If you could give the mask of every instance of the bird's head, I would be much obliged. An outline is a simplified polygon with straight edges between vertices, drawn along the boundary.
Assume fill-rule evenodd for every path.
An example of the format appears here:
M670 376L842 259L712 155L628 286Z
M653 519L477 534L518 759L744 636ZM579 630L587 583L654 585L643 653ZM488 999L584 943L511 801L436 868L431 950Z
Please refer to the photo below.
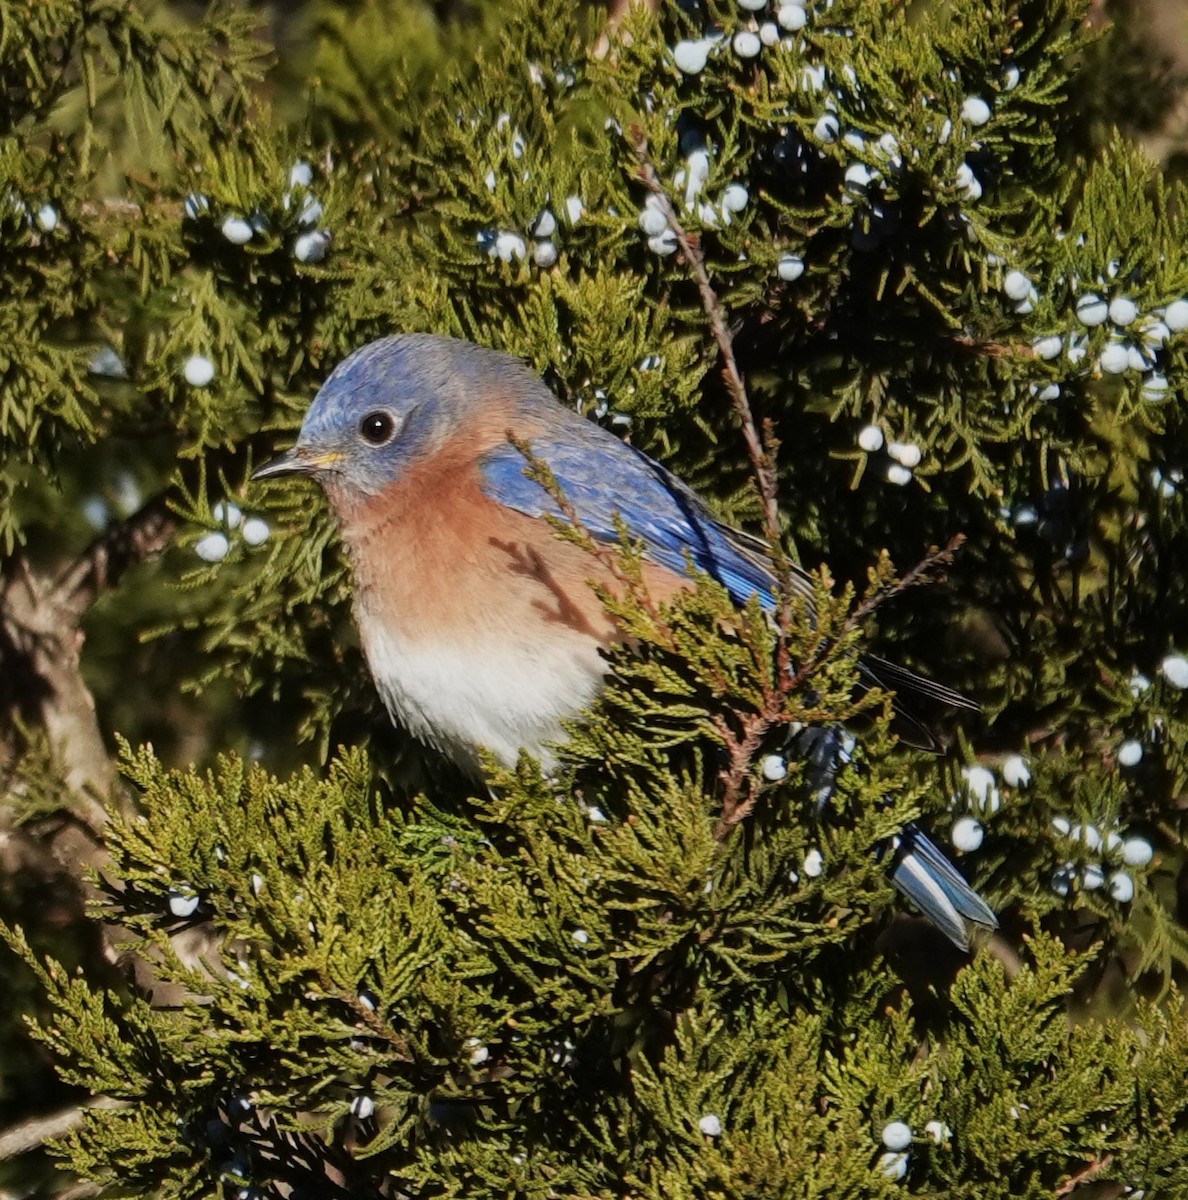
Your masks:
M540 387L524 365L511 357L460 340L425 334L412 334L378 339L350 355L332 372L310 406L293 447L255 470L253 480L297 473L317 478L335 501L351 502L378 495L412 464L436 452L450 438L469 428L484 427L507 412L505 397L524 395L524 376Z

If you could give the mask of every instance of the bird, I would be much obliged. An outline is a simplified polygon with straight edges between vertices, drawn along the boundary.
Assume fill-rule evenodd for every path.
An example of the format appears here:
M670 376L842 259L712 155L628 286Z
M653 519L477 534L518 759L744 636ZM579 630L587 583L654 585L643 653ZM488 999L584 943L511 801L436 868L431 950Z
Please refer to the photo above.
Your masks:
M741 607L753 595L769 613L776 606L776 576L763 542L717 520L696 493L654 459L566 405L519 358L466 341L422 332L381 337L350 354L332 371L308 408L293 447L254 470L253 480L293 475L312 477L324 488L352 569L354 618L373 680L393 720L477 777L482 749L509 766L525 751L548 764L565 737L564 724L596 700L610 666L606 651L619 637L618 626L589 582L605 571L584 547L560 536L552 520L574 518L597 542L617 543L621 527L640 546L642 581L654 600L665 603L693 584L689 564L715 579ZM970 927L996 928L994 913L914 822L887 846L891 882L961 950L970 948ZM900 699L907 693L959 707L977 707L953 690L872 655L859 664L871 685L887 685ZM828 782L841 739L827 731L811 748ZM526 472L526 453L547 467L562 497ZM813 579L794 567L790 586L811 604Z

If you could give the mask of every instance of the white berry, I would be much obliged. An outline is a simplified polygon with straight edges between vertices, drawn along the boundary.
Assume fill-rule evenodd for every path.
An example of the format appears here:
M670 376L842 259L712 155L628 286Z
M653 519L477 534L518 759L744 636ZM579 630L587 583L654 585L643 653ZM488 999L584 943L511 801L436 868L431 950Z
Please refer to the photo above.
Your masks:
M1021 301L1027 299L1032 289L1032 282L1021 270L1013 269L1005 275L1003 282L1003 292L1010 300Z
M973 817L967 816L958 819L953 825L950 835L953 846L958 850L964 852L973 852L980 848L984 838L984 830L981 824Z
M1129 367L1129 355L1126 347L1120 344L1111 344L1103 348L1099 357L1099 365L1104 372L1111 374L1121 374Z
M193 915L199 905L199 897L193 893L174 890L170 892L168 904L171 914L180 918L187 918Z
M675 232L670 229L665 229L660 235L647 238L647 244L650 250L660 256L668 256L676 251L678 244Z
M58 223L58 215L56 210L51 204L44 204L38 211L35 218L40 229L45 232L52 232L56 227Z
M803 865L803 871L806 876L810 878L815 878L822 874L823 868L823 857L821 853L818 849L812 849L806 854Z
M1081 877L1082 887L1088 891L1098 890L1105 883L1105 876L1100 866L1096 864L1090 864L1084 868Z
M1171 331L1178 332L1188 329L1188 299L1178 299L1167 306L1164 316L1164 322Z
M857 443L860 449L868 453L874 453L880 450L884 443L884 434L878 426L872 424L864 427L858 434Z
M792 282L798 279L803 275L805 267L803 260L798 256L791 254L784 254L777 262L777 274L782 281Z
M657 207L647 206L639 214L638 223L641 230L649 237L658 236L667 228L667 219L664 213Z
M205 387L211 383L215 375L215 367L211 360L204 355L196 354L188 357L183 365L183 376L188 384L193 387L200 388Z
M1145 343L1155 346L1162 346L1170 336L1170 330L1164 322L1156 320L1144 326L1142 336Z
M1161 374L1155 373L1146 378L1142 384L1141 393L1143 399L1153 403L1158 403L1167 400L1170 388L1167 378Z
M532 224L530 230L534 237L541 239L549 239L555 233L557 226L556 218L550 210L546 208L541 211Z
M905 486L912 481L913 476L911 470L897 463L892 463L886 467L885 476L888 482L896 486Z
M704 1136L711 1137L719 1137L722 1132L722 1125L719 1115L712 1113L705 1113L698 1120L698 1126L699 1130Z
M831 144L837 141L840 134L840 124L838 118L833 113L825 113L816 123L814 127L814 135L818 140L827 144Z
M749 200L749 193L746 187L740 184L732 183L724 190L722 198L722 206L726 211L734 213L742 212L746 207Z
M993 773L988 769L976 764L962 768L962 774L968 791L978 811L994 813L998 811L1000 804L1000 796Z
M542 269L551 268L558 260L558 251L556 245L552 241L545 240L534 242L533 259L536 265Z
M216 521L232 529L238 528L242 521L242 512L238 506L232 502L226 501L219 501L212 507L212 515Z
M329 239L326 234L318 231L303 234L297 238L294 247L294 254L298 261L315 263L320 262L325 258L329 245Z
M1133 767L1139 764L1143 757L1143 747L1139 741L1131 739L1121 743L1117 753L1117 758L1120 765L1127 768Z
M872 178L869 168L863 163L858 162L850 165L844 173L844 181L848 189L855 192L863 192L868 188Z
M1159 668L1165 679L1170 685L1178 689L1188 688L1188 659L1178 654L1170 654L1163 659Z
M1132 867L1143 867L1148 865L1153 857L1153 848L1147 839L1140 837L1127 838L1123 843L1121 854L1123 862Z
M1130 299L1126 297L1116 297L1109 305L1109 317L1112 323L1120 327L1127 327L1136 319L1138 312L1136 304Z
M955 177L955 184L969 199L978 200L982 194L982 186L968 162L962 162L958 168Z
M773 22L767 21L761 24L759 30L759 36L763 45L769 47L777 45L780 40L780 30L778 25Z
M879 1156L876 1166L879 1172L888 1179L892 1181L898 1181L906 1175L908 1163L908 1155L904 1152L894 1152L888 1151Z
M1026 762L1021 755L1011 755L1003 762L1001 770L1004 782L1009 786L1017 788L1025 787L1030 781L1031 774Z
M1087 293L1077 299L1075 307L1076 316L1081 323L1088 327L1095 327L1105 322L1109 313L1109 306L1103 298L1093 293Z
M497 235L493 242L492 251L493 255L505 262L510 262L514 259L523 259L527 252L526 243L520 235L512 232L502 232Z
M1042 360L1049 361L1057 357L1063 349L1063 343L1061 337L1054 335L1047 335L1035 339L1032 344L1035 355Z
M365 1120L373 1115L375 1106L372 1097L365 1095L360 1095L353 1100L350 1106L350 1112L361 1120Z
M989 104L979 96L970 96L965 99L961 110L963 118L971 125L976 127L984 125L990 120L991 112Z
M243 523L242 537L249 546L258 546L267 540L270 535L270 528L267 522L259 517L250 517Z
M235 215L230 215L224 221L222 227L223 236L232 244L241 245L250 241L253 236L252 226L242 217Z
M924 1128L927 1135L938 1145L952 1138L952 1131L950 1127L943 1122L934 1119L927 1122Z
M1086 847L1091 851L1098 851L1102 845L1102 838L1098 829L1092 825L1086 825L1074 824L1069 831L1070 838L1075 841L1083 841Z
M315 196L307 196L301 203L301 210L298 216L298 225L307 227L318 223L322 218L322 202Z
M766 780L777 782L785 778L787 774L787 764L783 757L776 755L769 755L764 757L760 764L761 773Z
M803 7L793 4L784 4L778 10L777 19L781 27L790 32L797 32L804 28L807 22L807 13Z
M736 33L732 41L732 46L736 54L741 58L748 59L753 58L759 54L762 48L762 44L757 34L747 30L743 30Z
M887 443L887 453L889 457L910 470L919 465L922 457L922 452L917 444L897 442Z
M909 1125L901 1121L892 1121L884 1126L881 1133L881 1140L885 1148L892 1151L898 1151L905 1150L912 1142L912 1131Z
M195 553L204 561L211 563L222 561L226 556L229 550L229 542L225 534L215 531L205 535L196 542L194 546Z
M707 39L687 40L677 43L672 52L674 61L679 70L686 74L697 74L704 68L713 42Z
M1133 880L1126 872L1118 871L1111 874L1108 882L1110 895L1116 901L1123 904L1128 903L1133 899L1135 888Z

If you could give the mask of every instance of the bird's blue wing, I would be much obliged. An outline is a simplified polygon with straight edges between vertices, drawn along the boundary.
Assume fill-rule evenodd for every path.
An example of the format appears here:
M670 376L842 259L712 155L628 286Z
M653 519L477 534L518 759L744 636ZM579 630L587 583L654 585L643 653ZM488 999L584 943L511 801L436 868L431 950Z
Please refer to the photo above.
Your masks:
M775 580L763 556L745 536L718 523L694 493L652 459L610 435L577 443L547 440L530 443L531 455L546 464L581 525L596 539L616 540L615 516L620 518L630 536L641 543L646 560L684 575L690 562L719 582L740 606L755 594L766 611L774 607ZM490 450L480 461L483 491L488 497L509 508L533 517L548 515L564 518L555 500L539 482L526 476L527 458L510 444ZM805 582L805 592L811 596L811 586Z

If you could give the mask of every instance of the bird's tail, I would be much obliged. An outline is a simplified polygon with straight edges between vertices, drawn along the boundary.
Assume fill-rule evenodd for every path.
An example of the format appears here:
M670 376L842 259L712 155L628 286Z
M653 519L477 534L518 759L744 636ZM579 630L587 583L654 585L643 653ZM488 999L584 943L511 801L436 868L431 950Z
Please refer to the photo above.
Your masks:
M919 909L921 913L962 950L969 950L971 924L991 929L997 928L996 916L920 828L911 822L886 845L884 853L890 855L889 870L892 885ZM805 758L807 779L815 794L819 809L823 808L834 792L837 772L850 760L853 738L838 726L804 728L789 742L789 749Z
M911 822L890 844L891 855L889 871L892 884L919 909L922 914L962 950L969 950L970 924L992 930L998 927L996 916L919 827Z

